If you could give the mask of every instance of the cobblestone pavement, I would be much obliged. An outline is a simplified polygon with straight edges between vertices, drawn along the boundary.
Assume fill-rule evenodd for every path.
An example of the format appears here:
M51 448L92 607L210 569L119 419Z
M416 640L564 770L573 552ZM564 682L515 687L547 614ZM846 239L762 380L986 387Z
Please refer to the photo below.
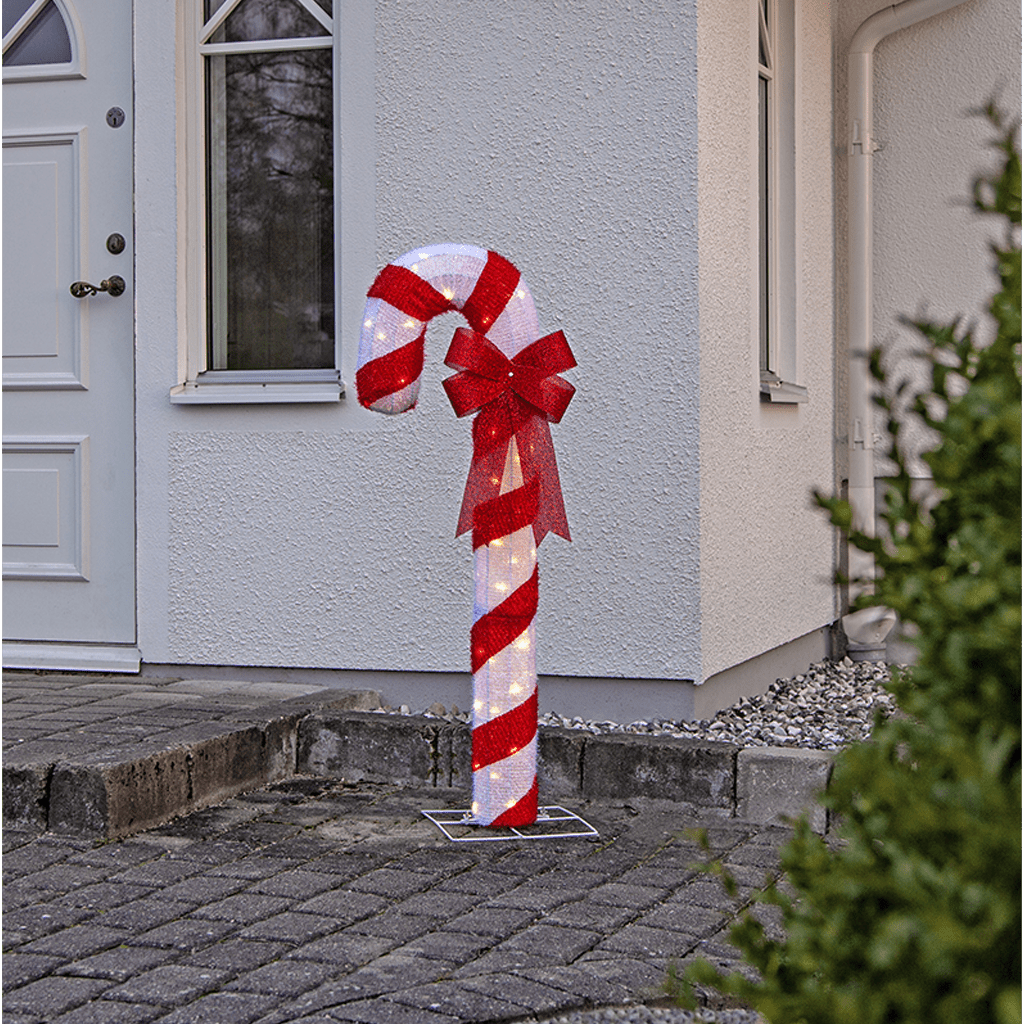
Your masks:
M122 840L102 842L6 829L3 862L3 1024L337 1024L428 1024L539 1020L583 1007L655 1001L670 961L700 955L724 964L737 956L725 937L736 907L716 881L693 868L701 852L684 830L706 824L713 851L731 867L746 900L772 870L787 830L735 820L704 822L684 817L676 804L647 800L578 802L570 807L599 829L599 838L453 844L420 813L422 809L465 806L465 792L345 784L317 777L296 777Z

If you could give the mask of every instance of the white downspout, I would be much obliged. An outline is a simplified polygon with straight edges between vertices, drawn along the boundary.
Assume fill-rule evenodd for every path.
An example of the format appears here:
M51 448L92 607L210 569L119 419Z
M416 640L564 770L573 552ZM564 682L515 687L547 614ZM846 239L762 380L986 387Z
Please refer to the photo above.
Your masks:
M873 259L872 170L875 147L873 133L873 56L876 45L890 34L952 8L965 0L909 0L883 9L866 19L853 36L848 55L849 150L848 155L848 389L849 416L848 437L849 477L848 494L855 528L874 537L876 527L874 479L873 411L868 357L873 348L872 331L873 303L872 272ZM885 638L895 622L895 615L888 609L872 607L842 617L851 658L883 658ZM849 578L869 580L875 576L874 557L849 545ZM849 601L870 590L870 583L850 586Z

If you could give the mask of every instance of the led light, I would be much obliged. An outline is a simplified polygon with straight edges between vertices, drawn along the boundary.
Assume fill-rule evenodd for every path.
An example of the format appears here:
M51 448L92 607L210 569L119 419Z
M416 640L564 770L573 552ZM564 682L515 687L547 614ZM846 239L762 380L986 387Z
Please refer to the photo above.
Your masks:
M376 339L383 341L387 339L386 333L382 331L378 331L376 335Z
M490 775L491 780L499 780L501 777L499 772L491 770Z
M504 546L504 538L496 538L491 542L494 547L500 547Z
M498 715L500 712L500 707L492 705L490 709L491 715Z
M514 800L510 800L506 802L506 808L510 809L514 807L515 806L515 802Z
M442 289L442 293L446 299L450 301L453 297L453 293L452 289L446 287Z
M530 646L530 641L528 636L525 634L515 641L515 646L520 650L528 650Z
M518 694L522 691L522 687L517 683L514 683L510 686L509 693L513 695Z
M472 813L476 816L479 812L479 802L474 801L471 806Z
M408 329L414 329L417 323L417 321L409 317L405 322L403 326Z
M368 319L364 321L364 327L369 328L373 327L373 323L372 319Z
M509 583L500 580L494 583L494 588L501 592L506 592L509 588Z
M516 293L517 298L521 299L525 297L525 291L522 289L518 289Z

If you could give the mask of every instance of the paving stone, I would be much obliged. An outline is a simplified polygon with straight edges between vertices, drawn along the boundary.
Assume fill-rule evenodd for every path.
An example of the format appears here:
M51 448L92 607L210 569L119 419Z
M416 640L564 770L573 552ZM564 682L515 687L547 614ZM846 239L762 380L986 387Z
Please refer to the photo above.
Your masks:
M436 919L432 917L407 915L389 909L380 914L352 925L346 930L359 934L378 936L403 943L420 936L432 929Z
M590 902L642 909L664 900L669 894L668 888L625 884L618 882L612 882L588 891L587 898Z
M133 937L130 941L131 945L153 946L158 948L175 949L191 952L201 949L219 941L236 930L236 925L230 922L193 919L189 918L169 922L161 926Z
M464 964L491 946L493 940L488 937L444 930L429 932L395 949L395 954L406 954L452 961L457 964Z
M189 966L206 967L240 973L253 970L282 957L291 948L290 943L254 941L237 938L228 938L183 957L178 963Z
M358 891L372 893L392 898L406 896L430 887L430 877L418 872L387 868L380 868L354 879L348 883L348 888Z
M359 1002L347 1003L340 1007L332 1009L329 1019L340 1022L359 1022L359 1024L451 1024L459 1019L455 1017L420 1008L413 1008L385 999L375 999L368 1002Z
M65 863L51 865L41 870L22 877L21 881L40 890L63 893L106 880L106 875L102 870L79 865L70 865Z
M367 893L361 893L345 889L331 891L304 901L294 907L298 911L324 915L335 919L339 923L339 927L356 922L381 911L389 904L385 898Z
M39 938L64 930L96 916L94 911L86 908L64 907L49 903L41 902L34 905L20 908L3 915L3 949L7 949L23 945Z
M481 907L460 916L446 923L445 931L464 932L498 940L508 937L538 918L540 912L534 909L507 907Z
M544 957L551 963L568 963L591 948L602 939L601 933L577 928L567 928L544 924L535 924L505 941L498 947L499 951L516 950Z
M284 872L257 882L251 887L251 891L258 893L286 897L290 899L298 899L307 900L336 886L335 880L323 874L299 869Z
M287 899L245 892L231 896L214 903L198 908L193 916L204 919L227 921L240 925L246 925L267 919L289 907L290 903Z
M64 962L62 958L50 955L18 952L9 952L3 956L2 987L5 992L49 975Z
M516 973L528 968L551 966L549 960L544 956L517 950L492 949L468 963L452 971L450 976L454 979L465 980L485 975L499 975Z
M491 974L466 979L464 983L466 987L492 997L509 1001L535 1013L547 1013L576 1004L578 1000L565 992L516 975Z
M135 976L129 981L108 990L104 998L132 1003L144 1003L172 1007L191 1001L221 985L229 976L226 972L205 968L170 965L165 965Z
M607 953L588 953L575 962L574 968L609 983L623 986L628 989L633 999L654 998L663 995L661 987L665 977L665 971L640 959L618 956L606 959Z
M479 863L479 858L473 854L456 852L448 846L438 848L421 849L401 858L395 865L399 870L420 871L433 875L435 879L452 876L473 867Z
M197 877L189 878L168 887L155 894L160 899L172 901L179 905L194 908L217 903L240 892L251 884L248 880L229 877L211 877L208 873Z
M119 882L98 882L72 891L60 898L59 902L64 905L95 909L105 911L142 898L149 895L153 891L151 887Z
M515 889L491 898L484 905L488 907L500 907L505 906L543 911L549 910L576 899L580 895L577 890L566 888L556 888L539 885L536 881L522 883Z
M544 918L545 923L572 928L587 928L602 932L611 932L638 916L638 910L634 907L623 907L606 904L595 904L587 900L581 900L563 905L547 913Z
M102 952L82 958L76 958L73 963L67 964L54 973L66 975L104 979L116 982L125 982L136 974L149 970L164 963L168 958L167 950L155 948L119 945Z
M4 995L3 1004L4 1015L22 1013L31 1018L51 1022L61 1014L98 996L111 987L109 982L94 979L51 976L30 983Z
M165 1009L147 1004L132 1004L113 1001L100 998L72 1010L45 1024L149 1024L164 1014Z
M624 984L601 978L593 973L575 966L554 966L545 968L528 968L518 973L523 977L572 994L584 1005L604 1005L627 1002L632 998L630 988Z
M313 960L352 967L361 966L383 955L399 944L396 940L345 932L340 932L300 946L288 954L289 958Z
M241 991L277 997L293 997L316 988L329 978L337 974L337 965L321 963L309 960L294 960L277 961L249 971L226 986L226 991Z
M103 921L107 926L121 929L134 935L139 935L150 931L173 920L186 916L192 908L191 904L174 902L160 899L158 893L154 895L127 905L120 906L104 914Z
M115 877L117 881L152 886L157 890L154 895L159 896L161 891L180 881L203 871L203 866L192 861L165 857L160 859L140 864L123 872Z
M208 994L159 1018L159 1024L230 1024L250 1024L262 1017L280 1002L274 997L251 993L221 991Z
M258 940L276 940L294 943L308 943L338 929L338 924L335 919L318 915L288 911L247 926L240 934L243 938Z
M698 940L678 931L650 927L639 924L630 924L615 934L602 940L594 947L595 951L609 951L623 953L642 959L658 959L680 957L690 950Z
M520 884L520 877L500 873L490 870L481 870L469 872L447 879L437 887L442 891L462 892L482 896L492 896L506 891L515 887Z
M298 858L290 859L268 856L264 851L257 855L252 855L220 864L208 873L210 877L226 877L254 881L271 877L292 866L299 866L303 862Z
M723 914L705 908L691 907L681 903L663 906L645 913L638 919L637 924L641 926L682 932L701 938L707 937L719 930L727 920Z
M478 899L473 895L430 890L415 894L395 905L394 909L401 913L434 917L439 919L450 920L478 905Z
M490 1021L511 1019L522 1015L522 1007L468 988L455 981L442 981L436 983L415 987L390 994L387 999L408 1006L449 1015L462 1022Z
M622 874L618 880L619 884L656 888L669 888L674 889L684 884L694 877L698 872L694 869L689 867L661 866L650 864L645 864L633 868Z
M78 959L121 944L130 936L127 932L92 923L83 923L38 939L22 947L24 952L35 952L58 956L66 960Z

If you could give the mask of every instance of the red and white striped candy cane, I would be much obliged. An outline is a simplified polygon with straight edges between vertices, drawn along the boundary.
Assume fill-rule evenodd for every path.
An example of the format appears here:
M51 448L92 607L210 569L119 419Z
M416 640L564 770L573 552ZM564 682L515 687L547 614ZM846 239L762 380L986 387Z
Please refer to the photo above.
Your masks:
M356 380L359 401L368 408L387 413L405 412L416 404L423 364L426 323L443 312L460 310L470 327L457 329L445 363L459 371L443 383L458 416L478 412L473 426L474 452L456 535L473 529L475 593L471 646L474 698L473 729L473 821L486 826L531 824L537 817L536 741L537 705L534 634L538 578L536 548L549 530L570 540L548 423L559 421L575 389L556 374L577 365L561 331L540 338L531 293L513 264L497 254L475 246L444 244L412 250L383 269L370 289L364 314Z

